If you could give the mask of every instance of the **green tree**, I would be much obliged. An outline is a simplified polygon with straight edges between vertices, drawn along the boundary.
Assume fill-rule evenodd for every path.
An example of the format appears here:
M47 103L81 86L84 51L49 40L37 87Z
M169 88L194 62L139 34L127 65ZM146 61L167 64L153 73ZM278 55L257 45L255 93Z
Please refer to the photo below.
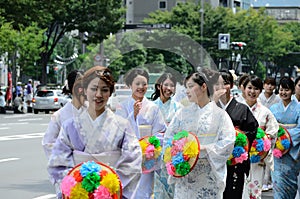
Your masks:
M76 29L82 32L88 32L89 34L87 39L87 43L99 43L108 36L110 32L115 33L122 27L123 21L122 19L124 14L123 1L121 0L100 0L102 1L94 0L83 1L67 0L53 1L33 0L19 0L11 1L5 0L0 2L1 11L0 12L5 19L12 22L15 29L18 29L22 26L26 27L32 23L30 22L37 22L37 23L41 29L46 28L43 41L41 45L42 49L40 62L42 69L42 83L45 83L47 78L46 73L46 68L52 54L56 46L65 33Z

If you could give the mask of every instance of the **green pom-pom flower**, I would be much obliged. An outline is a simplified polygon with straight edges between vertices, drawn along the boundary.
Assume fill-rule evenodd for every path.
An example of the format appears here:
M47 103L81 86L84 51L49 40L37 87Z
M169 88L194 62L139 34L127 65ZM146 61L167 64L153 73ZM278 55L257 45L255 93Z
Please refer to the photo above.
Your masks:
M153 145L154 145L155 148L158 148L160 145L160 140L155 136L151 136L149 139L149 143Z
M100 184L100 177L98 173L94 172L93 173L89 173L83 180L82 183L82 187L88 192L93 192Z
M263 138L265 136L265 132L260 128L259 129L258 127L257 132L256 138L259 139Z
M279 137L285 134L285 132L284 127L283 129L280 125L278 132L278 137Z
M190 169L190 164L187 162L183 162L178 164L175 166L176 171L179 175L183 176L188 174L191 168Z
M188 137L188 132L184 130L182 131L181 131L174 135L174 140L178 140L184 137Z
M236 137L235 146L242 146L242 147L246 146L247 142L247 136L246 135L242 133L238 133L238 135Z

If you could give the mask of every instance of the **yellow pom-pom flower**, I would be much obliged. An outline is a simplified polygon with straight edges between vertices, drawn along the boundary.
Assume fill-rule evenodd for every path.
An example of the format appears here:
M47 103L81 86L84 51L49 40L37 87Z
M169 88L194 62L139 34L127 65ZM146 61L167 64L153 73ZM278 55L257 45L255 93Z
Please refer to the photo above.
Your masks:
M159 147L155 148L154 154L154 158L156 159L161 155L161 151L162 149L160 145Z
M276 148L280 149L278 150L284 151L285 149L281 142L278 140L276 142Z
M77 183L72 189L70 194L70 198L75 199L89 199L89 196L87 191L82 187L81 183Z
M198 144L197 143L193 141L189 141L184 147L183 150L183 154L188 156L188 157L192 158L196 157L199 151L198 146Z
M171 156L171 147L167 147L169 148L166 148L164 155L164 162L170 162L172 157Z
M142 141L139 141L142 151L143 155L145 153L146 149L149 144L144 140L140 140Z
M117 193L118 192L120 188L119 185L119 181L118 177L114 174L112 173L108 173L110 174L105 175L101 181L101 185L107 188L112 195Z

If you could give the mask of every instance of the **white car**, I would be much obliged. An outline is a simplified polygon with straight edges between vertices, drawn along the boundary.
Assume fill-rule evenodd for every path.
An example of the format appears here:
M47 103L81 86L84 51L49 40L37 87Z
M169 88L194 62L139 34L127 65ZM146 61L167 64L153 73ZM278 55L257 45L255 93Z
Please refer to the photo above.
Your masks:
M66 97L63 95L61 90L40 90L35 93L33 98L32 99L32 106L34 113L34 114L38 114L40 112L44 112L47 114L51 111L55 111L61 108L66 102Z

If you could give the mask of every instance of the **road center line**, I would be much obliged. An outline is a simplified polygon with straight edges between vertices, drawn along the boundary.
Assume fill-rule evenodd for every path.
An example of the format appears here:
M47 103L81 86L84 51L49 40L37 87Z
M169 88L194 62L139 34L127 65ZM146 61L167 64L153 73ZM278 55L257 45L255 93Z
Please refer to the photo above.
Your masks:
M19 160L21 158L8 158L4 159L0 159L0 164L2 162L6 162L10 161Z

